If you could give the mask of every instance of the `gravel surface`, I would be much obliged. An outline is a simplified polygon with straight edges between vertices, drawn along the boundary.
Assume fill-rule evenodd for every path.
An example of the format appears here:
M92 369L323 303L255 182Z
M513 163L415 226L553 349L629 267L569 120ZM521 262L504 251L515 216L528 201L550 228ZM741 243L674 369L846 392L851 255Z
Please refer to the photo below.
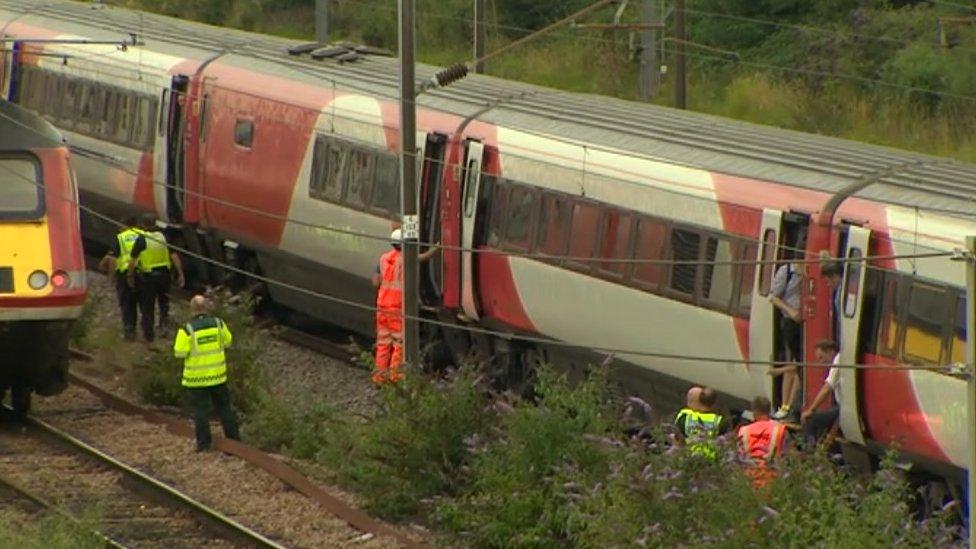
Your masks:
M170 434L164 428L105 410L100 401L85 391L73 387L57 397L35 399L35 411L43 418L129 464L135 466L222 511L263 533L301 547L389 547L397 545L390 539L361 540L362 533L333 517L304 496L292 490L272 476L234 457L215 452L195 454L193 441ZM355 414L370 415L376 410L375 393L366 370L278 340L271 340L260 362L272 372L272 392L282 397L300 399L313 397ZM108 277L89 271L89 294L94 312L86 341L86 349L97 357L92 363L73 362L72 370L91 379L112 392L135 402L142 402L129 380L130 368L150 350L145 342L128 343L121 340L121 326L113 285ZM333 478L330 472L319 464L281 457L295 468L321 481ZM356 497L333 486L323 485L329 492L354 507L360 504ZM158 350L166 350L172 342L170 337L158 337L153 346ZM174 320L180 320L185 311L182 303L174 302L171 308ZM216 436L221 431L216 422L212 430Z
M295 547L396 547L394 540L381 538L359 541L363 533L329 514L303 495L289 488L273 476L234 457L217 452L195 453L193 440L170 434L165 428L104 409L100 401L86 391L72 387L58 397L40 400L35 405L35 412L38 417L160 480L165 481L183 492L268 536ZM214 434L219 433L219 426L214 424Z
M260 361L271 372L272 392L287 398L305 398L311 395L352 413L369 416L376 411L375 391L370 380L370 373L366 370L282 341L271 339ZM116 301L114 286L108 277L89 271L89 297L94 307L94 315L86 346L100 359L97 365L80 364L73 366L79 373L96 379L114 392L133 400L138 400L138 395L126 382L127 366L140 359L148 350L146 342L128 343L121 340L121 323ZM173 342L170 336L165 338L159 337L153 345L156 349L167 350ZM171 315L175 321L185 314L185 308L174 299ZM105 365L110 363L121 368Z

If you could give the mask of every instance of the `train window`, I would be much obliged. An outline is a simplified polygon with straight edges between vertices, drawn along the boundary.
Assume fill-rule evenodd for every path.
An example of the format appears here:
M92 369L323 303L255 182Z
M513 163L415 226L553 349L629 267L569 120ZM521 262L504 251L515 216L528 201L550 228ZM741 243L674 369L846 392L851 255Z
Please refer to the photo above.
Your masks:
M46 73L45 90L42 98L37 98L40 100L37 110L43 114L47 114L49 118L57 120L60 116L62 106L65 102L64 96L66 85L65 79L53 73Z
M629 214L613 211L607 211L603 218L599 256L600 258L619 260L631 258L630 250L633 219ZM599 266L601 271L623 277L627 271L629 264L625 262L616 261L612 262L601 262Z
M78 81L75 99L76 103L74 115L74 127L77 132L84 134L89 134L93 131L92 118L92 88L86 81Z
M506 242L509 246L522 250L527 250L531 247L533 232L533 224L538 208L538 202L535 194L531 188L520 186L513 186L509 198L509 213L507 217Z
M770 228L763 232L761 265L760 269L759 291L760 295L764 297L769 295L775 266L777 244L776 240L777 234L775 229Z
M671 234L671 248L673 260L677 262L699 261L699 249L701 241L701 235L696 232L674 228ZM671 280L670 285L671 289L683 294L689 295L694 294L698 265L694 263L673 263L671 269Z
M509 215L508 204L508 198L511 187L502 181L498 181L493 187L491 192L490 217L488 229L488 236L486 241L489 246L496 248L500 247L503 241L504 232L506 219Z
M167 118L166 113L160 113L158 117L158 124L157 133L159 137L163 137L166 127ZM170 97L171 91L168 89L163 89L160 99L159 104L162 105L163 109L168 110L169 102L167 101ZM173 96L172 100L177 100L176 96Z
M706 241L705 260L709 262L703 266L702 294L707 302L723 310L728 308L732 298L734 286L732 244L728 239L709 236Z
M568 201L558 196L546 194L543 198L543 202L540 217L537 241L537 250L542 253L553 256L561 256L566 255L569 238L570 205Z
M40 167L36 161L28 157L19 156L0 156L0 218L28 219L39 217L43 211L42 195L40 183Z
M235 124L234 133L234 141L236 145L248 149L252 148L254 135L254 124L252 120L244 119L237 119Z
M911 287L906 319L903 347L903 356L906 361L930 364L940 364L942 345L942 329L947 316L946 309L945 288L916 282Z
M365 149L353 149L350 153L347 163L348 167L346 171L348 179L344 202L355 207L366 207L369 203L369 195L371 184L373 179L376 155Z
M400 211L399 158L394 154L380 153L376 160L374 181L371 196L371 204L373 209L380 212L384 212L389 215L398 215Z
M954 323L952 328L951 339L950 363L966 363L967 311L967 304L965 295L959 295L956 300Z
M888 275L884 281L879 339L880 355L896 358L897 353L898 333L901 320L899 314L898 278Z
M847 262L846 269L845 288L843 296L844 300L843 307L844 316L847 318L853 318L857 310L858 302L860 291L862 263L858 261L862 256L861 248L851 248L848 252L848 258L854 260Z
M130 104L132 99L129 94L117 91L113 92L116 96L116 113L114 121L114 141L121 143L126 143L130 142L131 136L132 116Z
M663 264L654 261L667 259L666 243L667 243L668 228L666 224L660 221L648 218L643 218L638 221L637 239L634 258L638 261L634 264L633 279L641 285L656 287L664 283L666 270Z
M596 246L597 232L599 226L600 210L596 205L582 202L578 202L573 205L573 210L568 253L569 257L581 258L576 263L583 268L588 270L592 265L586 260L594 256Z
M155 117L158 107L158 103L155 97L149 96L141 96L139 101L138 122L138 132L136 135L137 141L141 148L147 150L151 149L154 138Z
M754 262L757 258L759 246L755 241L740 241L736 258L741 263L735 266L739 279L739 292L737 312L741 317L748 318L751 308L752 295L755 279L756 264Z

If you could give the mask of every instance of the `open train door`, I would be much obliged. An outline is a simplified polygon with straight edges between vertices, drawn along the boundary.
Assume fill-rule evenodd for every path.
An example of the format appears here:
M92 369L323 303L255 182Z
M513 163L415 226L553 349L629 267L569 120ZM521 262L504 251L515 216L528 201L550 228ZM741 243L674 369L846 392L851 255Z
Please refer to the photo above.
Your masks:
M184 75L173 76L171 88L164 92L162 106L160 128L163 132L162 165L157 173L165 173L165 201L157 200L157 204L166 204L165 218L171 223L182 223L186 204L185 195L185 161L186 103L189 81L189 77Z
M441 210L442 186L445 172L444 167L448 140L446 135L436 132L425 135L421 168L420 213L420 242L437 243L442 241ZM422 303L429 305L441 305L443 290L443 271L444 267L443 254L434 254L431 260L421 265L421 290Z
M756 362L749 367L749 372L756 394L762 394L773 400L773 378L767 374L769 367L765 364L775 360L776 324L777 317L774 306L769 298L772 281L776 266L775 262L779 255L779 246L782 230L783 212L766 208L763 212L760 234L760 244L756 259L761 262L755 270L755 278L751 303L749 330L749 360Z
M846 247L842 256L849 260L844 264L844 272L834 321L839 325L839 342L840 349L838 363L843 364L858 364L858 357L861 317L864 306L865 293L863 289L865 284L866 266L864 262L855 260L869 256L870 231L862 227L848 226L847 230ZM841 379L840 426L847 441L864 445L865 439L858 404L858 381L860 377L858 370L846 368L838 371Z
M483 143L475 140L468 140L466 144L466 151L462 182L461 215L461 303L464 314L471 320L476 320L480 319L476 285L475 255L472 251L476 243L475 238L479 196L481 191L482 169L485 151Z

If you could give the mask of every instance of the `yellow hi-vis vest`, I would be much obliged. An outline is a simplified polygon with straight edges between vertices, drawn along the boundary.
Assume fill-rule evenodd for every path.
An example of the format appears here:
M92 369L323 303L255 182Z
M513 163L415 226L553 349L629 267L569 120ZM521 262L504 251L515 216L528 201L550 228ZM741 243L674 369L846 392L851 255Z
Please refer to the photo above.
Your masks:
M693 455L713 460L718 459L718 453L715 445L715 441L719 435L719 431L722 419L720 414L709 412L700 412L686 408L680 411L676 419L676 423L685 435L689 451Z
M143 232L147 247L138 255L138 267L141 272L145 273L157 268L171 268L171 262L165 236L162 232L156 231L152 232Z
M181 328L177 334L173 347L174 355L185 360L182 377L182 386L189 388L201 388L219 385L227 382L227 369L224 349L232 344L232 335L225 323L216 317L208 315L199 315Z
M119 256L116 261L116 271L121 273L127 271L131 257L131 252L138 237L142 234L140 230L133 228L127 228L117 233L117 238L119 246Z

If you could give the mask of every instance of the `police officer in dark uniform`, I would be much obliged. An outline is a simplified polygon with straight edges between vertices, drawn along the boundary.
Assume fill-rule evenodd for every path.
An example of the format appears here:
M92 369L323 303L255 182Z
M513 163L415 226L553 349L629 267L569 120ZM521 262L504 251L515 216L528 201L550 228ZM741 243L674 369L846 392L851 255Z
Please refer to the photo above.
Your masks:
M108 272L115 282L117 298L122 320L124 338L129 341L135 340L136 334L137 299L134 287L129 285L127 279L132 249L141 232L136 225L136 218L128 217L124 221L111 248L98 264L103 272Z
M138 305L141 315L141 326L145 339L150 342L154 340L154 309L158 303L160 332L165 330L168 324L169 306L169 297L168 293L174 274L178 286L182 287L185 282L181 261L177 253L169 251L164 233L156 229L154 216L147 215L142 218L143 225L141 233L136 239L130 252L131 260L128 265L127 277L131 286L135 286Z

